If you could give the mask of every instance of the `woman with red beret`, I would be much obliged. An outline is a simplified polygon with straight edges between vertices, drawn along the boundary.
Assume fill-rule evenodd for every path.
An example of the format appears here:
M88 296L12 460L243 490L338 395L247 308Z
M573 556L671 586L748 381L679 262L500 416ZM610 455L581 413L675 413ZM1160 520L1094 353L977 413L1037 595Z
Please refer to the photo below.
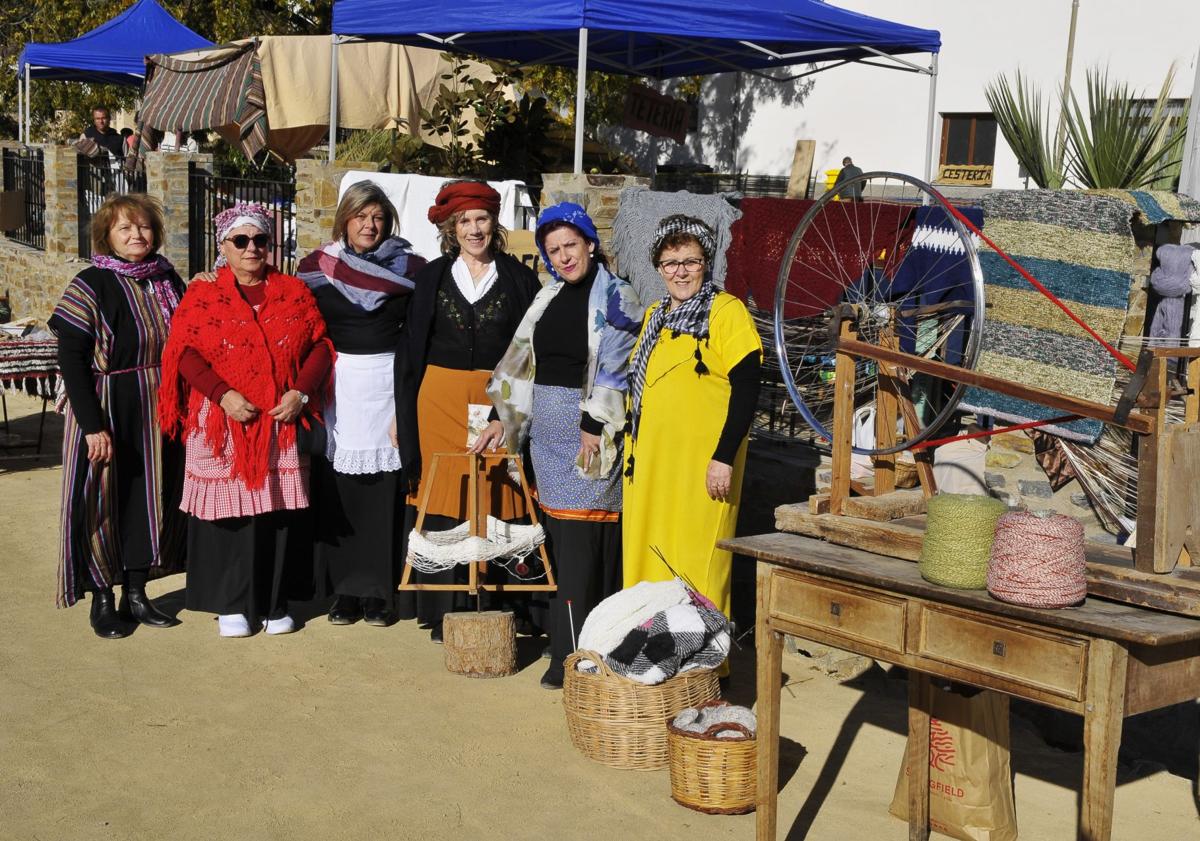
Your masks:
M505 229L499 223L500 195L483 181L449 181L439 193L427 216L439 229L442 255L418 273L396 356L396 437L410 492L409 505L418 506L429 478L428 467L433 453L467 451L468 416L473 410L486 416L492 406L485 390L490 374L504 354L524 314L540 287L536 274L506 253ZM442 460L430 494L423 529L432 531L449 529L467 519L467 460ZM504 462L492 462L483 479L484 497L489 514L506 521L527 516L521 489L509 478ZM455 606L450 592L421 591L419 598L407 605L420 621L430 627L433 641L442 641L442 617ZM454 570L436 574L414 573L425 583L454 583Z

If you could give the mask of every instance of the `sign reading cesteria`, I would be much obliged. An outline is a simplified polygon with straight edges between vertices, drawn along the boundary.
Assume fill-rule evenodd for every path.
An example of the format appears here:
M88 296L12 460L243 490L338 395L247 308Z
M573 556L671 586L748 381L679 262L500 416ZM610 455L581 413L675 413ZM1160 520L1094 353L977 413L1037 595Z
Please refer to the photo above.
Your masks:
M657 136L670 138L678 142L684 142L689 123L690 105L685 101L662 94L640 84L631 84L626 97L622 125Z

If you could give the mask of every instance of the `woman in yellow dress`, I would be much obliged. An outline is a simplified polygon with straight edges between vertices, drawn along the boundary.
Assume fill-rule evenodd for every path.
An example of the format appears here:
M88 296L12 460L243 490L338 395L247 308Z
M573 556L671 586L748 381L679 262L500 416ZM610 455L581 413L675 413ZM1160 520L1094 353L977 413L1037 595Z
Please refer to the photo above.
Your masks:
M758 398L762 345L749 311L739 299L718 289L710 276L717 241L711 228L699 219L675 214L660 221L649 256L666 283L667 296L648 308L630 366L631 431L624 484L623 539L623 586L672 578L672 569L729 616L732 553L716 548L716 542L735 534L748 434Z

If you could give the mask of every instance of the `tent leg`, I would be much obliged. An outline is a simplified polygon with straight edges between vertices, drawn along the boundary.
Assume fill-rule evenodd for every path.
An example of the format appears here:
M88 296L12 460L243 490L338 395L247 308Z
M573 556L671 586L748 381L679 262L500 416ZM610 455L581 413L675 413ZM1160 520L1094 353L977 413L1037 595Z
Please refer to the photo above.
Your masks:
M27 146L31 143L30 102L30 81L31 77L30 70L30 66L26 63L25 70L25 96L24 100L25 110L25 142Z
M25 144L24 133L24 105L23 82L20 76L18 76L18 108L17 112L18 120L18 143Z
M582 174L583 166L583 157L587 58L588 38L588 29L584 27L579 30L577 70L575 121L574 174Z
M339 82L338 75L338 52L339 38L338 34L332 34L331 39L330 103L329 112L329 148L328 159L331 164L336 160L336 146L338 119Z
M934 128L936 112L936 96L938 69L938 54L933 52L930 70L926 140L925 167L925 182L931 182L933 178L934 162Z

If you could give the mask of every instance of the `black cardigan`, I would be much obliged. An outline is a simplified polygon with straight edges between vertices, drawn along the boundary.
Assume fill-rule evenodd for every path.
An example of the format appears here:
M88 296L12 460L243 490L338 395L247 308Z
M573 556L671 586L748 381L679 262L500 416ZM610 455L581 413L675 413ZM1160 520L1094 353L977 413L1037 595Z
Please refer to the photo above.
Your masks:
M413 490L419 481L421 470L417 402L418 393L426 368L438 291L443 283L454 283L450 270L456 258L446 255L426 265L414 278L415 287L410 301L407 319L401 331L395 359L395 400L399 451L407 485ZM497 282L517 304L517 310L523 314L541 287L536 274L522 263L509 255L502 253L496 256ZM511 324L511 331L506 340L510 342L519 322Z

